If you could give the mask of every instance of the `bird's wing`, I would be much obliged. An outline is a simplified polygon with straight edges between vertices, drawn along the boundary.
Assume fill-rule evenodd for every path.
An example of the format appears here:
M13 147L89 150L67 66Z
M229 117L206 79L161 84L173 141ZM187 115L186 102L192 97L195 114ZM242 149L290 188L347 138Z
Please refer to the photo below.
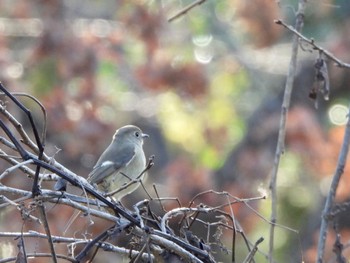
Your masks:
M107 150L114 145L110 145L102 155L96 164L91 172L88 177L88 181L93 184L99 184L102 180L111 175L122 168L128 165L132 161L135 156L135 147L123 147L116 151L115 149L110 151Z

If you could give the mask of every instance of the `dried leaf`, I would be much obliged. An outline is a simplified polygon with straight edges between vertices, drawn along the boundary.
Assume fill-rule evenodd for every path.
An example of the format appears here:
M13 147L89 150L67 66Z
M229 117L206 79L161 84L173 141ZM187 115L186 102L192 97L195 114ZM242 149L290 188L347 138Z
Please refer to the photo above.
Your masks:
M329 98L330 89L329 86L329 77L328 70L326 62L322 58L318 58L315 64L316 73L315 77L315 81L318 82L319 82L320 87L320 91L321 91L323 95L325 100L328 100Z
M318 98L317 96L318 92L318 88L316 84L315 83L317 82L314 82L314 83L309 93L309 98L313 100L314 101L314 105L317 110L318 107Z
M309 98L315 101L315 106L317 109L317 96L320 91L323 95L324 100L328 100L330 91L329 77L327 65L323 58L319 57L316 61L314 65L315 69L315 74L313 86L310 91L309 94Z

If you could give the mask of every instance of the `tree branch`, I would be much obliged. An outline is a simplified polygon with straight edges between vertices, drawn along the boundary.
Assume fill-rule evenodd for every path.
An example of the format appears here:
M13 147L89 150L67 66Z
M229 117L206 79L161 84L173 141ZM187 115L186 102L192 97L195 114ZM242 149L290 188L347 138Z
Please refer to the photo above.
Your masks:
M329 216L331 212L333 205L336 192L337 189L346 164L348 154L350 141L350 119L348 113L348 120L346 125L344 137L340 152L336 169L335 173L333 177L330 189L326 199L325 206L322 215L320 231L318 243L317 262L322 263L323 261L325 247L328 230ZM349 107L349 114L350 112L350 105Z
M299 32L298 33L299 30L289 25L288 25L281 20L276 20L274 21L277 25L281 25L290 31L297 36L303 41L310 45L313 49L318 51L325 55L328 58L334 62L335 64L336 65L343 68L350 68L350 64L342 61L330 52L327 50L316 44L314 40L306 37Z
M277 177L281 156L285 150L285 142L286 128L287 118L290 102L296 70L297 57L298 51L298 37L294 34L292 45L292 53L290 62L289 69L286 81L282 107L279 127L278 140L274 160L270 182L269 186L271 193L271 213L270 220L272 223L270 226L269 255L269 262L272 263L273 261L274 244L275 224L277 220ZM299 0L299 4L296 19L296 31L301 31L304 21L304 15L306 0Z

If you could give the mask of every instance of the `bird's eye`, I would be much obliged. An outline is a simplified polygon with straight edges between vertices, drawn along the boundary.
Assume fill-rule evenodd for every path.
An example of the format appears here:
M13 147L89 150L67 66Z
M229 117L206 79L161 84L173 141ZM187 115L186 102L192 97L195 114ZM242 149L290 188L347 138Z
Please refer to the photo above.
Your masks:
M139 132L135 132L135 136L138 137L140 136L140 133Z

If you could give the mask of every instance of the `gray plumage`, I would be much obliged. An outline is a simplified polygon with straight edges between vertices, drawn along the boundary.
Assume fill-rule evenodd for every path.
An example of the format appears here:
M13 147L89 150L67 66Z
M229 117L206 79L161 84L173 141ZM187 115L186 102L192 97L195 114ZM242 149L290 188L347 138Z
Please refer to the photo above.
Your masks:
M116 190L138 177L146 167L146 159L142 147L144 138L149 136L146 134L142 133L141 129L132 125L127 125L117 130L113 137L112 142L102 154L88 177L88 181L92 184L98 186L99 190L108 193ZM115 194L114 197L118 200L137 189L140 183L134 183L123 190ZM140 178L143 179L144 175Z

